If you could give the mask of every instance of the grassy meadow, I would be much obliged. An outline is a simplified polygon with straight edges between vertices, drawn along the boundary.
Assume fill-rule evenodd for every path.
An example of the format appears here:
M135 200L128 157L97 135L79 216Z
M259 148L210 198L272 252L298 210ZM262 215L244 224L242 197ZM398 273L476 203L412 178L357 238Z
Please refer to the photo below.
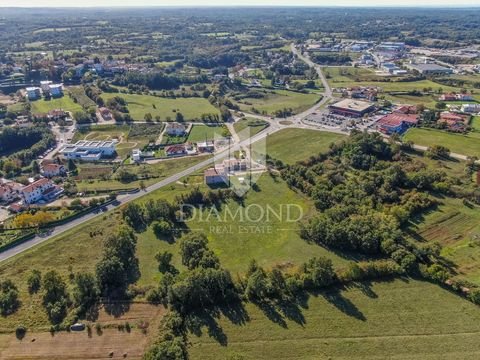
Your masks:
M82 110L82 106L74 101L70 96L69 97L66 90L64 96L57 98L51 98L50 100L42 99L36 100L30 102L32 114L37 114L42 113L47 113L52 110L58 109L62 109L66 111L74 112Z
M193 143L212 140L216 138L227 137L231 135L227 128L223 125L219 126L197 125L193 125L191 130L188 136L187 141Z
M310 156L317 155L328 150L331 143L344 139L345 135L335 133L312 130L304 129L291 129L284 129L272 135L269 135L267 139L267 151L268 155L275 159L280 160L285 163L289 164L308 159Z
M126 94L120 93L103 93L102 97L105 101L118 95L127 101L129 112L133 119L137 121L143 121L145 114L150 113L154 117L159 116L163 122L169 118L174 120L178 111L184 116L185 120L191 120L198 119L203 114L219 114L219 111L204 98L166 98L149 95Z

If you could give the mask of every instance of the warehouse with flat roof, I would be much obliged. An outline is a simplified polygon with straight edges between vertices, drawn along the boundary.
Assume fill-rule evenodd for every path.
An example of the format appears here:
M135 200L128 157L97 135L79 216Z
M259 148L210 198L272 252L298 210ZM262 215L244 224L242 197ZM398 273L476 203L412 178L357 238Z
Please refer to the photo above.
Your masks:
M329 106L330 113L333 113L345 116L360 117L367 113L374 111L374 104L370 102L353 99L345 99Z

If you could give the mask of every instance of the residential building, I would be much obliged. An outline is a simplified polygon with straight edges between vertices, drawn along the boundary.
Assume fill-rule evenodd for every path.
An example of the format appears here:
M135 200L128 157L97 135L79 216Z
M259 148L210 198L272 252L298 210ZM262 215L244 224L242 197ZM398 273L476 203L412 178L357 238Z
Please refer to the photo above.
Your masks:
M61 120L63 120L69 116L68 112L67 112L62 109L55 109L48 112L47 117L50 120L56 121Z
M26 90L27 96L29 100L36 100L40 98L41 98L42 94L41 89L38 87L27 87Z
M186 131L186 127L182 124L178 123L168 123L166 128L165 131L167 135L172 136L181 136L185 135Z
M142 153L140 149L133 149L132 151L132 155L131 157L134 162L140 162L141 160L141 155Z
M330 113L333 113L345 116L357 117L361 117L366 114L374 110L374 104L369 102L357 100L349 99L344 99L334 104L329 106Z
M465 131L468 124L470 120L470 115L460 114L449 112L442 112L438 121L438 123L445 123L450 130L457 131Z
M443 94L439 97L439 101L472 101L474 100L472 96L468 94L457 94L451 93L449 94Z
M60 149L60 153L67 159L77 159L85 161L97 161L104 157L112 157L115 153L115 141L91 141L81 140L74 144L69 144Z
M480 104L473 103L471 104L462 104L461 109L462 112L467 113L480 113Z
M389 135L395 133L400 134L404 132L410 127L418 124L418 119L417 115L413 114L392 113L385 116L380 119L377 123L377 129L382 132Z
M197 151L201 153L210 152L214 152L215 150L215 148L214 141L208 141L204 142L201 142L197 143Z
M247 169L247 164L246 160L230 159L225 159L222 164L223 168L226 172L241 171L246 171Z
M41 81L40 83L40 87L43 92L45 93L49 92L50 88L51 83L52 85L52 81Z
M186 153L186 149L184 145L170 145L172 146L168 146L165 148L165 152L167 156L174 156L185 155Z
M57 176L62 176L66 174L66 170L64 166L60 164L54 163L43 163L41 166L41 174L46 177L49 178Z
M57 186L50 180L46 178L42 178L22 188L20 192L22 197L25 204L32 204L37 202L41 200L50 201L54 199L64 192L62 188Z
M8 204L15 200L15 199L19 197L19 190L24 186L15 182L4 182L4 181L0 179L0 202Z
M222 168L223 167L218 167L214 168L210 168L204 171L204 178L205 184L209 185L213 185L224 184L228 183L228 176Z
M52 97L62 97L63 95L63 85L61 84L53 84L49 85L49 92Z
M113 118L113 116L111 112L108 108L104 107L100 107L102 108L99 108L99 112L104 121L112 120Z

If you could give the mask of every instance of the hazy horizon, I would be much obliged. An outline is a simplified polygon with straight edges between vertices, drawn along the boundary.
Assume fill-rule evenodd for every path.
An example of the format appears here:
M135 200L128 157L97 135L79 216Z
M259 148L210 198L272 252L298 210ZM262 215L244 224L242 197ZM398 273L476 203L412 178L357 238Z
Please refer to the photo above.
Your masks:
M204 1L199 5L198 1L188 0L127 0L123 1L119 4L119 0L84 0L81 6L66 0L25 0L20 2L17 0L1 0L0 7L21 8L41 8L45 7L58 8L68 8L109 7L198 7L309 7L386 7L390 8L401 7L415 7L419 8L428 7L436 7L440 8L451 7L480 7L480 0L462 0L458 1L446 0L424 0L421 4L416 0L399 0L394 5L390 1L372 0L341 0L332 5L329 1L307 0L301 0L297 2L290 0L234 0L227 4L219 0L208 0Z

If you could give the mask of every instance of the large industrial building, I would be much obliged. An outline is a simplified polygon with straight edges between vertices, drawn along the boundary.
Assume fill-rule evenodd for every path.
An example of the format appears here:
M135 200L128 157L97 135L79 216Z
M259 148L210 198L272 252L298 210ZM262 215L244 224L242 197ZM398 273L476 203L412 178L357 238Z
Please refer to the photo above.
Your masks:
M89 141L83 140L73 144L69 144L63 147L60 152L65 158L70 159L77 159L85 161L97 161L104 157L112 157L115 153L115 141Z
M346 116L357 117L361 117L365 114L374 111L374 104L369 102L352 99L345 99L329 106L330 112L341 115Z
M446 67L431 63L423 63L421 64L408 64L406 65L409 69L417 71L421 74L424 75L435 75L452 74L453 70L447 67Z

